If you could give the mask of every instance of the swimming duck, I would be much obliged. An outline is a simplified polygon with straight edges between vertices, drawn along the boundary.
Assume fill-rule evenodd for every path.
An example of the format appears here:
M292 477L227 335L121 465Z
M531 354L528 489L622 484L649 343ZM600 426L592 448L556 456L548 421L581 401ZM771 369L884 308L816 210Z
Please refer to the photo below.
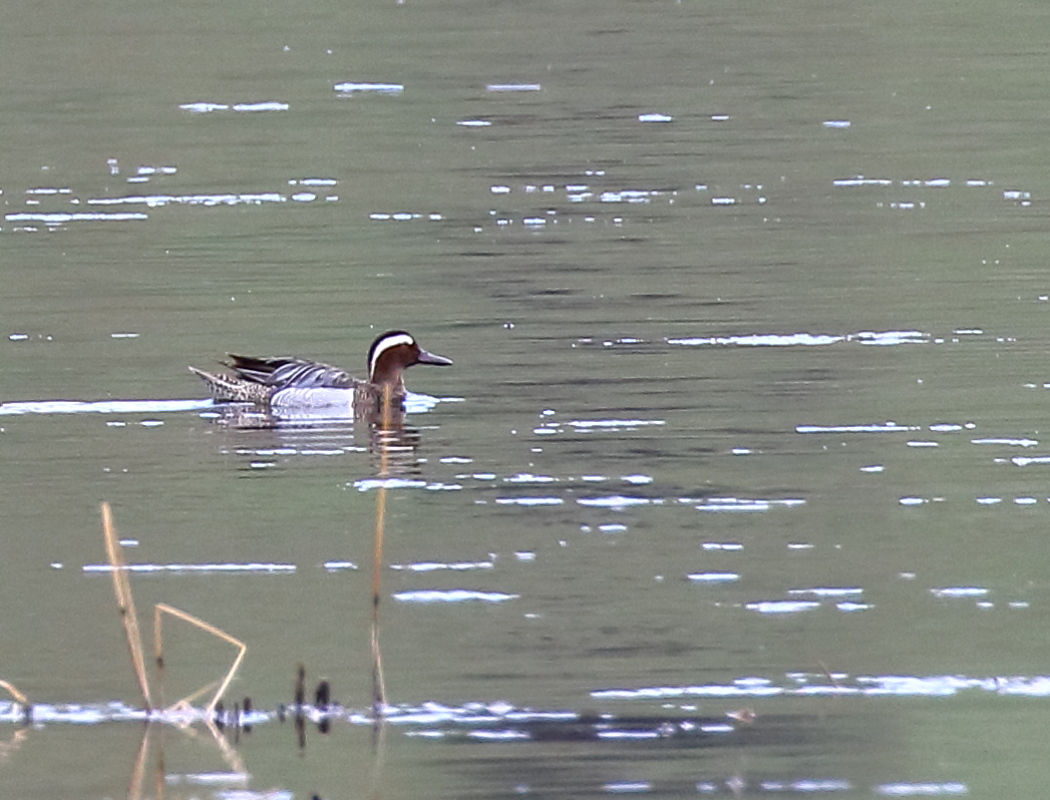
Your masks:
M405 369L417 364L447 366L453 363L450 359L424 351L409 333L395 330L384 333L373 341L368 354L368 381L354 378L345 371L327 364L294 357L257 357L228 354L231 360L223 363L234 371L235 375L215 374L192 367L188 368L203 380L217 401L247 402L278 408L316 408L352 405L356 415L376 410L388 386L399 407L405 392L402 374Z

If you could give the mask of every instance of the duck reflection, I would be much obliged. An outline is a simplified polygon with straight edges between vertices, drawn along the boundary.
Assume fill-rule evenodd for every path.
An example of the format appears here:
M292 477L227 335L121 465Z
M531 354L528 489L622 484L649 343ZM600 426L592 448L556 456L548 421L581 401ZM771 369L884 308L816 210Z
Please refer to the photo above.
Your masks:
M356 414L336 415L329 409L322 413L274 408L240 403L226 403L215 406L215 423L228 429L234 434L234 452L249 458L256 468L268 466L266 459L286 458L291 456L318 457L338 455L349 452L369 452L372 457L375 474L385 476L412 476L420 474L422 461L418 453L422 440L420 428L408 422L403 406L395 400L384 414L380 405L359 410Z

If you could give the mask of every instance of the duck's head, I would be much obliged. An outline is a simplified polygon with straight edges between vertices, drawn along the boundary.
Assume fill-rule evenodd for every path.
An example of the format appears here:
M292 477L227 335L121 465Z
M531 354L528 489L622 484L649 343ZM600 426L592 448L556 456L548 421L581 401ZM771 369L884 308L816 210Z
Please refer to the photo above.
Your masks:
M426 364L438 366L447 366L453 363L449 358L430 353L422 349L411 335L403 331L389 331L376 338L368 351L369 382L382 386L391 385L395 393L403 393L404 389L402 371L416 364Z

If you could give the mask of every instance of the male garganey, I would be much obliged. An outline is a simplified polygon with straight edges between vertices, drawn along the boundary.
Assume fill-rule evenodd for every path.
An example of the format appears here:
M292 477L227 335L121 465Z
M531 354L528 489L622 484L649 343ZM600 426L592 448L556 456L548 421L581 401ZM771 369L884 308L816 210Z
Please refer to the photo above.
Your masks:
M249 402L275 408L322 408L352 405L356 416L377 412L388 386L392 397L400 409L405 392L402 374L405 369L417 364L444 366L453 364L450 359L422 350L411 335L403 331L389 331L376 338L368 351L368 381L356 379L343 370L323 363L292 357L254 357L229 354L230 361L223 363L234 371L234 375L214 374L192 367L188 368L206 383L216 400L230 402Z

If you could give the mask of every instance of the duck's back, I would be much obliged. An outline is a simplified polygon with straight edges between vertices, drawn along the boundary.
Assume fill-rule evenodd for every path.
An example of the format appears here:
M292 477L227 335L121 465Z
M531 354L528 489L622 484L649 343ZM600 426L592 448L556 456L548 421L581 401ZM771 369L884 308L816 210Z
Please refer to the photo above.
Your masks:
M291 357L257 357L231 354L229 365L241 379L271 387L276 391L292 389L354 389L360 382L341 369L324 363Z

